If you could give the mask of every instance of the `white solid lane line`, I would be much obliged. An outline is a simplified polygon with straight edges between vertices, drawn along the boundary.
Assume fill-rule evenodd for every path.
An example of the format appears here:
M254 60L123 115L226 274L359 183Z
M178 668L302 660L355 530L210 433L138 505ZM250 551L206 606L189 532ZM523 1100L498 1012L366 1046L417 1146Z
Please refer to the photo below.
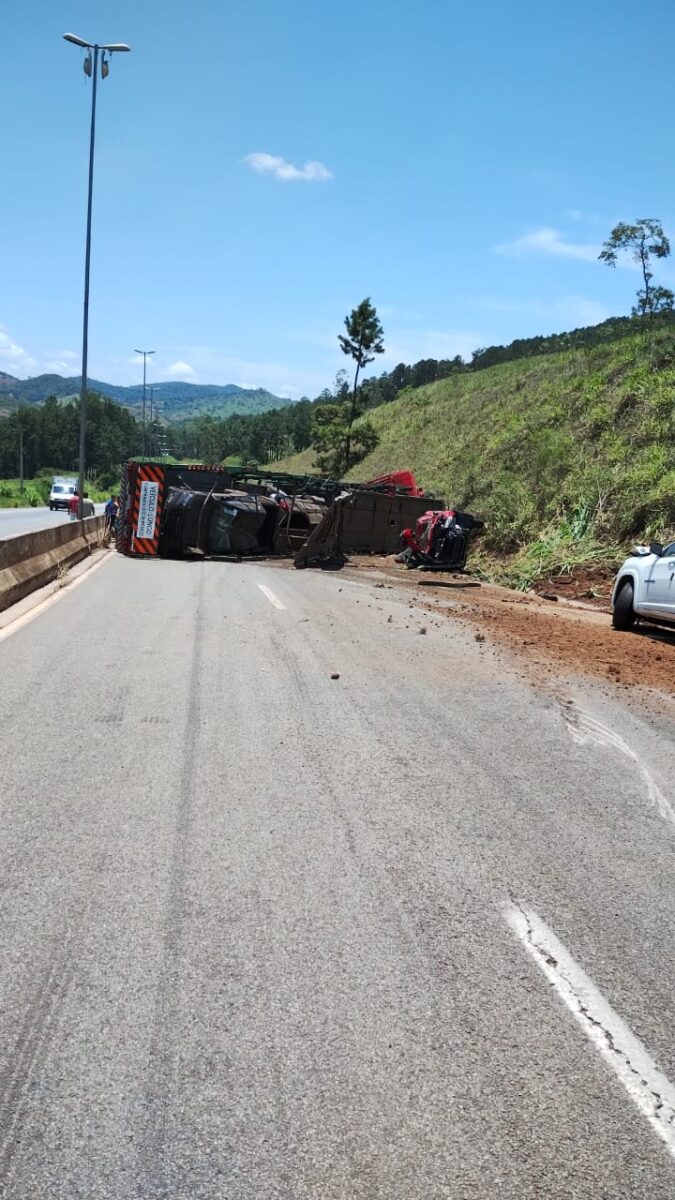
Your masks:
M257 586L275 608L282 610L286 610L286 606L279 599L267 586L259 583Z
M587 1036L610 1066L638 1108L665 1143L671 1155L675 1158L675 1087L659 1069L644 1046L615 1012L596 987L545 923L533 912L509 904L503 910L507 921L527 951L555 989Z
M8 625L0 629L0 642L11 636L39 616L48 608L67 595L75 588L79 586L104 564L112 560L112 553L108 553L69 583L51 595Z

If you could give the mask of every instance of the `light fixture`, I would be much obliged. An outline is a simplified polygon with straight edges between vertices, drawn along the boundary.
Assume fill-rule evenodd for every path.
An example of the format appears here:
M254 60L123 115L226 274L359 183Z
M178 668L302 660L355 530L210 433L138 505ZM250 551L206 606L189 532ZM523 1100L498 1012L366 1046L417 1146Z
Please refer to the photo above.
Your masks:
M71 33L67 33L63 35L64 39L74 44L84 48L90 48L90 43L79 37Z

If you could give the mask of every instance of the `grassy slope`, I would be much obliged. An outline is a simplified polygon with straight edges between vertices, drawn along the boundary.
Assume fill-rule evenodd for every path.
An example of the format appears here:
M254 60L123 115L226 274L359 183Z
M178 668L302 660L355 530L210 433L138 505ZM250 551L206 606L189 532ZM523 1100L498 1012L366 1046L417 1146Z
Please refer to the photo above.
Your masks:
M576 561L612 561L622 553L618 545L635 536L665 537L675 526L675 372L672 335L658 332L650 343L642 334L591 349L531 358L444 380L408 393L368 414L381 438L375 451L351 472L351 477L363 479L401 467L412 467L423 486L486 518L485 546L493 552L514 555L513 581L527 583L539 573L574 566ZM313 458L311 450L277 465L289 470L307 469Z

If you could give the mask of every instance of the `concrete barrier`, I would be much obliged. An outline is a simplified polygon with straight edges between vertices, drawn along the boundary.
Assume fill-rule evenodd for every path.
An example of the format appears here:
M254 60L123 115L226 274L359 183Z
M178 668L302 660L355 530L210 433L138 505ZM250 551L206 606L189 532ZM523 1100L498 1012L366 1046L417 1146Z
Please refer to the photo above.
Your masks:
M34 532L14 536L0 540L0 612L19 601L32 592L54 580L62 569L72 566L90 554L102 544L105 526L105 518L101 516L88 518L81 522L73 521Z

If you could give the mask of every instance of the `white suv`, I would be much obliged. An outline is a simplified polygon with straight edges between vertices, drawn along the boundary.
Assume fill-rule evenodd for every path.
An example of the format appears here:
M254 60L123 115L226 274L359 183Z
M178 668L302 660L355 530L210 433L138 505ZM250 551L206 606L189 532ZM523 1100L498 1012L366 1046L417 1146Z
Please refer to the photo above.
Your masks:
M611 602L613 611L612 623L616 629L627 630L634 625L637 617L660 622L675 622L675 542L665 547L658 543L653 543L648 547L639 545L622 566L617 575L612 592Z

